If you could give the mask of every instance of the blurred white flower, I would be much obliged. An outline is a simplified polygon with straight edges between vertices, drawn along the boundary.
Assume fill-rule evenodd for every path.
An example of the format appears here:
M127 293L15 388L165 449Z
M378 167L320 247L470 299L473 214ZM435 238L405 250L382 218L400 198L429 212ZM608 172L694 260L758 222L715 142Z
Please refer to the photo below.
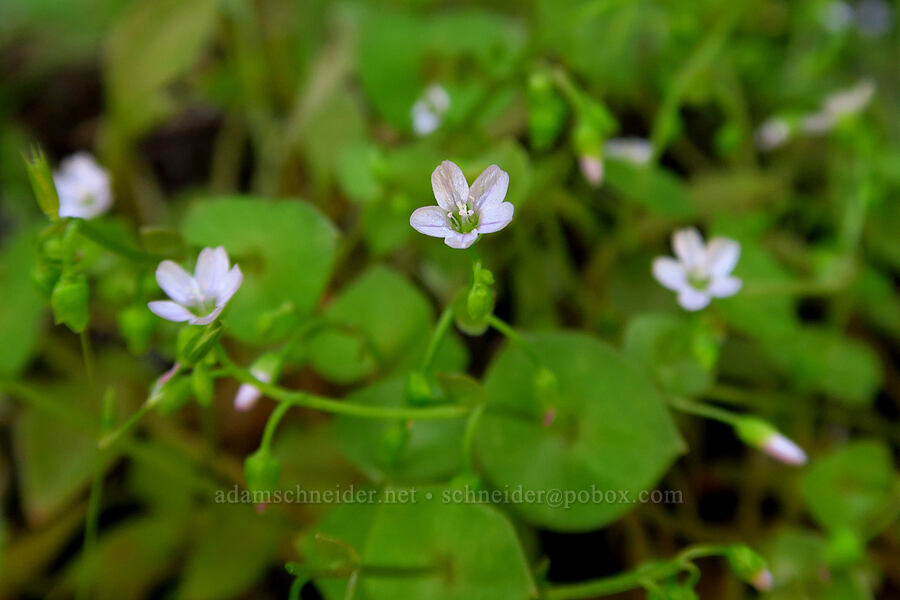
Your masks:
M646 165L651 160L653 153L652 143L647 139L635 137L629 137L627 138L615 138L608 140L605 144L605 152L607 157L621 159L636 165Z
M593 187L598 187L602 184L604 176L604 161L602 157L597 155L585 155L579 156L578 160L579 166L586 181Z
M781 146L788 141L791 136L792 130L790 125L786 119L778 117L773 117L763 123L757 130L755 134L755 139L757 147L762 150L767 151L772 150Z
M433 83L425 89L420 97L413 105L411 112L414 131L421 136L428 135L439 127L450 105L450 97L446 90L438 84Z
M826 29L833 32L839 32L847 30L855 22L855 15L853 7L843 0L836 0L831 2L823 8L821 15L822 22Z
M281 358L279 354L275 353L268 353L263 355L253 363L250 369L250 373L258 380L264 383L271 383L280 370L281 364ZM244 383L239 387L234 400L234 406L236 410L242 411L246 411L252 408L262 395L262 391L253 384Z
M774 579L770 570L766 569L762 569L755 575L753 577L750 582L753 587L759 591L767 591L771 590L774 584Z
M433 190L438 206L427 206L415 210L410 217L410 223L413 228L426 235L444 238L445 243L452 248L467 248L475 242L479 235L499 231L511 222L515 206L504 200L508 191L509 175L495 164L490 166L474 181L470 189L461 169L451 161L443 161L434 171L431 178Z
M244 383L239 388L235 396L234 403L235 410L246 411L253 407L262 395L262 393L258 388L251 384ZM251 374L260 381L267 383L271 383L271 376L263 371L251 369Z
M893 28L894 20L893 10L889 3L884 0L862 0L858 5L856 11L856 17L859 29L864 36L871 37L878 37L888 32Z
M731 274L737 263L740 253L740 243L730 239L721 237L713 238L706 246L697 228L687 228L676 231L673 235L672 242L673 248L678 260L668 257L659 257L654 260L652 268L655 278L665 287L678 293L678 302L685 309L691 311L700 310L708 305L713 297L727 297L736 294L742 286L742 281Z
M59 216L92 219L106 212L113 203L109 174L99 165L88 152L79 152L68 157L61 162L60 167L54 174L54 181L59 198Z
M786 464L799 466L807 463L807 456L803 449L787 437L778 432L774 432L765 439L760 447L764 452L779 461Z
M803 120L803 129L808 133L821 133L832 129L835 124L845 117L862 112L871 101L874 96L876 85L871 79L864 79L852 88L836 92L826 97L820 111L806 116Z
M236 264L231 268L225 248L221 246L214 249L205 247L199 254L193 277L178 264L170 260L162 261L156 271L156 278L159 285L172 300L148 302L148 306L152 312L165 319L176 322L187 322L197 325L209 324L217 318L242 283L242 272Z

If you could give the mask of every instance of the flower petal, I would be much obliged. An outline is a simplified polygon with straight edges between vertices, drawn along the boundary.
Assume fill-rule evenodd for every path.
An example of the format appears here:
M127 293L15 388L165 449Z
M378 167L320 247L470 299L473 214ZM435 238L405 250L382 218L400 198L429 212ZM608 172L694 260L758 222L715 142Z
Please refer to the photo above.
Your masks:
M200 253L198 257L195 269L195 278L202 291L205 296L211 297L216 295L217 287L227 274L229 269L229 260L224 247L220 246L214 248L204 248Z
M242 272L238 265L234 265L228 273L219 281L218 288L216 292L216 302L217 306L223 306L227 303L240 287L242 283Z
M428 206L416 209L410 217L410 225L419 232L434 237L445 237L452 232L448 225L447 211L438 206Z
M447 212L452 211L460 204L464 203L468 197L469 188L462 170L457 165L450 161L443 161L434 171L431 178L433 190L438 205Z
M679 291L678 298L679 304L685 309L689 311L695 311L703 309L709 304L711 299L709 294L697 290L691 286L687 285Z
M508 190L509 180L509 174L495 165L489 165L473 183L469 191L469 198L471 206L477 211L485 210L499 205L505 198Z
M453 231L451 231L449 235L445 239L445 244L452 248L460 249L464 249L469 247L478 239L478 232L472 232L464 234Z
M511 222L514 212L514 206L509 202L501 202L500 204L486 207L481 210L479 217L479 223L476 229L477 233L483 234L495 232L502 229Z
M684 265L671 257L658 257L653 261L652 270L654 276L659 283L670 290L679 291L683 289L687 286L687 279Z
M742 288L742 281L740 278L728 276L729 277L714 277L708 286L706 292L714 297L721 298L734 295Z
M673 234L672 243L674 251L677 256L684 265L688 269L704 264L706 256L703 239L699 231L696 228L692 227L678 230Z
M199 295L199 289L197 284L193 277L186 272L180 265L170 260L164 260L158 267L156 271L156 279L159 285L162 289L171 299L180 304L188 305L196 301Z
M153 301L148 303L148 307L153 313L162 318L175 322L182 322L195 318L195 315L181 305L171 301Z
M740 244L736 241L728 238L720 237L711 239L706 248L706 258L709 275L713 277L720 276L727 276L733 271L738 261L740 254Z
M254 386L250 384L242 384L239 388L234 399L234 409L241 411L245 411L253 407L257 401L262 395L260 391Z
M413 129L415 133L421 136L429 134L438 128L440 124L440 118L430 107L426 106L424 102L419 101L414 104L411 112L413 125Z
M224 304L217 306L212 312L205 316L195 317L189 321L190 324L195 325L206 325L215 321L224 309Z

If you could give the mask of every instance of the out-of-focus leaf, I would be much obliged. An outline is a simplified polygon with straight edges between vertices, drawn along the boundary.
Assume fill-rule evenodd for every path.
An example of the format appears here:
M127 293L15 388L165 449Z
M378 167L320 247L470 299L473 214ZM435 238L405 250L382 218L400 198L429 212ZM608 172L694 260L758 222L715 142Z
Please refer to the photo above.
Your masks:
M826 329L803 327L790 336L767 344L766 351L781 368L802 388L819 391L848 404L863 404L871 401L881 384L882 376L879 358L871 348L861 342Z
M40 334L42 317L45 311L45 301L30 278L35 258L33 243L34 229L27 228L7 239L0 249L0 375L14 375L24 367L33 353Z
M398 273L386 267L375 266L347 287L325 310L324 317L329 327L311 339L309 355L314 366L321 373L338 382L349 383L358 380L375 371L389 372L403 365L411 365L420 356L427 342L427 334L433 321L433 309L425 296ZM442 346L445 354L437 363L442 366L461 365L464 361L459 345L450 336Z
M119 134L127 137L137 135L166 115L172 108L171 99L164 88L194 64L212 32L215 23L216 7L214 0L199 0L188 2L177 0L141 0L132 4L128 12L117 22L108 42L106 58L107 83L114 126Z
M686 218L693 215L694 209L687 191L682 183L675 175L660 167L642 166L619 160L608 160L605 165L605 181L624 196L629 201L641 205L658 214L674 218Z
M522 486L524 490L561 490L589 496L619 489L635 496L642 490L651 488L685 446L657 391L646 377L618 352L591 337L575 333L542 334L533 338L536 355L558 378L559 391L553 424L546 427L542 408L535 392L535 367L521 349L508 345L492 363L485 380L490 405L476 433L476 452L488 478L498 488ZM634 507L629 503L592 501L557 504L547 496L543 502L514 503L513 508L529 522L559 531L583 531L605 525Z
M357 102L352 96L346 93L339 93L322 105L318 112L310 119L302 138L302 145L305 155L309 161L312 174L316 177L318 186L323 190L325 183L333 179L338 170L342 151L361 139L365 130L365 123Z
M340 540L342 532L353 532L344 541L353 545L363 561L407 568L435 568L435 574L412 577L362 577L360 583L364 598L371 600L410 598L426 600L451 600L461 598L476 600L519 600L535 596L537 592L513 527L502 513L490 506L454 501L451 490L443 488L388 488L381 493L377 505L342 505L317 530ZM317 581L330 600L341 586ZM315 553L316 546L308 540L306 549ZM352 521L354 528L346 527Z
M341 448L348 457L374 480L403 481L415 482L440 480L456 473L462 466L462 439L466 419L415 421L408 426L409 441L398 457L385 458L380 450L388 431L395 423L390 421L341 416L337 419L336 432ZM391 380L382 381L356 392L348 397L347 401L366 405L400 407L405 405L404 378L395 378Z
M240 597L260 578L274 557L275 552L284 523L257 515L252 507L247 505L211 505L201 512L197 511L189 533L193 543L188 555L179 586L178 597L187 600L208 600Z
M93 555L87 557L92 579L91 591L93 597L99 600L114 600L122 598L144 598L149 591L165 577L175 570L178 564L178 551L185 535L184 524L180 519L173 519L171 515L141 517L117 526L109 532L104 532ZM79 578L83 575L83 561L75 561L66 575L67 585L73 589L77 587Z
M711 333L699 327L693 327L686 321L670 315L647 314L629 322L624 337L624 349L644 365L665 391L677 395L697 396L714 382L713 366L719 353L716 342Z
M228 331L245 342L261 342L265 340L258 328L260 315L277 309L287 302L292 304L298 317L307 315L315 308L330 276L335 253L336 233L331 223L314 208L298 199L269 202L247 198L228 198L217 201L200 202L192 206L183 223L183 232L188 242L197 246L225 246L232 260L240 265L244 275L243 284L231 301L224 322Z
M825 528L833 531L846 528L863 533L877 511L886 509L897 479L889 449L882 443L874 440L855 442L814 461L804 476L801 487L802 496L813 518Z

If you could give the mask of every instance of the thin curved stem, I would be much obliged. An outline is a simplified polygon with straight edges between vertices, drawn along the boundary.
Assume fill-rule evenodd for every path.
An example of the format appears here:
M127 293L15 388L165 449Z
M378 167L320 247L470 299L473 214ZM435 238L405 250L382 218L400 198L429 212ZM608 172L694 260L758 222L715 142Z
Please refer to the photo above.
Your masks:
M510 325L495 315L491 314L487 319L488 324L516 344L525 352L535 365L541 366L542 362L534 348L533 344L527 340Z
M406 420L431 420L463 417L471 411L471 407L460 405L447 405L421 408L405 407L386 407L365 405L346 402L304 392L289 390L258 380L249 370L236 366L220 345L217 351L224 368L238 381L252 385L272 399L295 406L307 408L338 414L367 418Z
M474 438L477 427L486 408L486 404L478 404L475 408L469 415L464 433L463 442L463 456L464 466L472 472L475 472L473 445L474 447Z
M676 575L685 570L690 570L693 560L703 557L725 555L730 549L725 545L698 545L686 549L671 559L644 564L633 570L612 576L577 583L557 585L546 588L541 598L548 600L579 600L614 594L646 586L647 582L655 582Z
M741 417L735 413L716 407L684 398L678 397L668 397L667 400L672 407L687 413L718 421L732 426L736 425Z
M291 404L287 403L279 403L270 415L265 427L260 446L260 450L269 450L276 430L278 425L285 414L291 408Z
M447 306L441 314L430 339L423 358L422 365L422 371L427 372L430 368L439 347L443 339L450 327L453 321L453 311L452 304Z

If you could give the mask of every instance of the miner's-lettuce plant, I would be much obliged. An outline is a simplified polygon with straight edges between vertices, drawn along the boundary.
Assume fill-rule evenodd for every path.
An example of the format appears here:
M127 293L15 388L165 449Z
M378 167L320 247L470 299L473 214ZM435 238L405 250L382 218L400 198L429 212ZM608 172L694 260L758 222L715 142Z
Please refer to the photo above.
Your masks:
M244 594L274 563L285 567L294 599L313 585L325 599L579 599L639 590L655 600L696 599L702 571L714 563L769 598L868 598L894 562L877 546L896 532L898 482L893 461L897 432L871 412L874 400L891 399L881 357L897 351L900 305L894 284L900 267L897 148L871 114L884 87L867 78L840 93L816 81L840 53L822 50L794 64L797 86L764 77L789 56L756 30L783 17L746 19L747 3L721 3L712 14L650 3L536 1L534 32L506 16L479 10L450 10L429 15L348 5L335 13L334 44L310 63L305 41L286 53L274 24L246 2L137 2L120 19L105 45L106 112L95 150L51 161L37 148L26 156L24 171L43 220L5 240L0 260L0 390L22 406L13 430L22 510L33 523L72 510L55 535L65 541L85 518L82 551L60 577L61 590L108 597L147 594L186 557L175 584L178 598L222 598ZM207 189L188 191L165 209L137 149L183 105L185 86L224 114ZM543 561L542 536L574 535L618 526L635 553L582 577ZM741 527L723 532L675 501L661 507L639 500L651 492L691 494L719 477L731 482L741 503ZM121 479L146 510L113 526L100 526L112 481ZM28 564L25 543L6 556L16 567L0 580L0 594L24 589ZM323 503L282 501L296 487L351 493ZM803 12L789 35L801 49L822 24ZM808 183L807 151L828 173L830 192ZM254 427L251 447L228 441L235 423ZM665 531L672 544L647 547L647 529ZM47 309L57 326L51 337L38 334ZM198 62L202 46L216 39L216 56ZM617 30L647 42L638 52ZM755 505L778 515L762 524Z

